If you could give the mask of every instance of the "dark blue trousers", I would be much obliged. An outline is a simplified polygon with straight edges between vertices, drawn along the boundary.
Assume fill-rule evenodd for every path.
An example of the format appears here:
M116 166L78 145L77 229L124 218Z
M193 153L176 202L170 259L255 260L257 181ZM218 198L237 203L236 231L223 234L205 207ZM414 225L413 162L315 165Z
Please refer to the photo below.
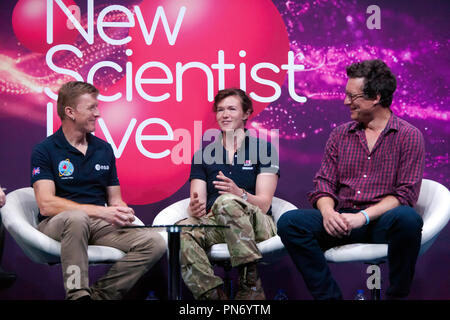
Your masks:
M333 278L323 252L333 247L353 243L388 243L389 280L390 284L386 293L389 297L398 298L406 297L409 293L421 242L421 234L423 222L419 214L409 206L400 206L386 212L377 219L362 227L351 231L350 235L339 238L329 235L324 228L322 216L319 210L311 209L289 211L282 215L277 224L279 236L298 269L301 273L308 288L314 299L326 300L331 299L342 299L342 294L337 284ZM353 212L348 210L341 210L341 212Z

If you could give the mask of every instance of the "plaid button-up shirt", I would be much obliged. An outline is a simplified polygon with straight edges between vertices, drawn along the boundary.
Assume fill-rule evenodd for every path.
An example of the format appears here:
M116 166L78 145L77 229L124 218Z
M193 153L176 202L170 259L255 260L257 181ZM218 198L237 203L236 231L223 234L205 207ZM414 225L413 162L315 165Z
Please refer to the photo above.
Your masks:
M353 121L337 127L332 131L326 145L325 152L320 169L314 179L314 190L307 195L314 208L318 199L325 196L333 198L336 205L336 210L344 208L364 209L379 202L385 197L389 195L395 196L402 205L414 206L418 199L424 166L424 140L420 131L410 124L392 114L385 128L378 138L372 150L369 151L364 130L360 124Z

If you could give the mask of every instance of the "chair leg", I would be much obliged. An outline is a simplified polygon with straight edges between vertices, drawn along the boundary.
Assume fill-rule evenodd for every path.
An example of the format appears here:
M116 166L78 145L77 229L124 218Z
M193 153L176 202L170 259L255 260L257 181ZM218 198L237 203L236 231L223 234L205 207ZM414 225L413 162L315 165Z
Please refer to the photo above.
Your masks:
M3 254L4 247L5 235L4 227L2 221L1 216L0 219L0 265L1 265Z
M371 290L371 300L381 300L381 289L377 289L375 288Z
M229 299L233 299L233 290L232 286L233 286L232 280L230 274L232 268L230 263L226 262L223 266L225 274L224 277L224 290L226 294Z

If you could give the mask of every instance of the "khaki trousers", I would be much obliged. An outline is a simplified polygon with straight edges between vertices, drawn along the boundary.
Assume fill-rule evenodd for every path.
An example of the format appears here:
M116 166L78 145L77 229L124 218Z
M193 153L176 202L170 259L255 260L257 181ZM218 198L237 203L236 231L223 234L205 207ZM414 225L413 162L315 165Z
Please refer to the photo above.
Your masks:
M64 284L67 299L77 299L88 294L93 299L121 299L124 295L162 256L166 250L165 242L158 232L149 229L119 228L101 219L90 218L84 211L71 210L60 213L41 222L38 226L38 230L61 243L61 260ZM89 264L87 252L88 245L97 245L113 247L125 252L126 254L122 259L113 264L108 273L96 282L93 286L89 288L88 268Z

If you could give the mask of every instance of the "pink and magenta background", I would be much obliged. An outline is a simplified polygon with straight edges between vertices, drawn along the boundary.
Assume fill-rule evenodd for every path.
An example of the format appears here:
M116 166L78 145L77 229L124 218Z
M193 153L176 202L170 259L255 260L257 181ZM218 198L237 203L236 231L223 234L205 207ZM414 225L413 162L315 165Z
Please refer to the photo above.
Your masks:
M153 46L139 46L137 27L129 33L137 40L119 48L102 43L96 33L94 46L75 36L71 40L84 54L83 59L74 59L74 54L57 56L58 65L76 70L85 77L93 63L103 60L111 60L124 67L127 60L125 48L133 49L132 62L138 67L148 61L163 61L172 68L175 62L202 61L206 64L217 63L217 50L224 50L226 63L246 62L249 66L264 61L279 65L287 63L288 50L294 51L296 64L305 64L305 71L295 73L296 92L309 98L305 104L297 103L289 96L286 73L261 73L282 86L280 98L268 105L256 104L257 112L249 124L254 128L279 129L281 175L276 195L300 207L309 207L305 194L311 189L313 176L319 167L326 139L334 127L349 120L349 113L343 102L346 79L345 65L365 59L379 58L385 61L397 76L398 86L392 107L393 112L421 130L426 141L426 164L424 176L450 187L448 150L449 119L450 115L448 92L449 76L449 29L448 14L450 7L447 1L376 1L257 1L259 5L241 5L247 1L214 1L214 6L198 0L197 5L197 18L183 22L191 27L186 34L180 33L176 49L163 44L157 36ZM45 53L31 51L18 40L14 32L12 18L16 1L1 1L0 6L0 183L8 192L29 185L29 160L32 147L46 137L46 104L51 100L43 94L33 92L34 86L48 86L56 91L61 81L71 79L51 72L45 64ZM188 166L174 166L170 163L140 158L129 148L118 162L119 175L126 200L133 204L137 214L144 222L150 224L157 213L169 204L188 196ZM173 87L170 101L157 105L135 99L131 102L101 104L101 110L117 146L131 116L137 118L139 122L155 116L165 119L175 128L192 129L192 120L203 120L203 130L214 126L210 103L206 101L205 81L200 74L197 78L186 73L183 103L175 103ZM3 269L18 273L18 279L12 288L0 292L0 299L64 299L60 266L37 265L27 258L11 237L7 234L2 264ZM449 251L450 229L447 225L430 249L418 261L410 299L450 299L450 258ZM302 279L287 255L278 264L262 267L262 277L267 296L272 299L278 289L285 289L290 299L311 299ZM366 266L358 263L330 265L346 299L351 299L358 288L365 288ZM163 299L166 294L166 271L166 263L164 259L148 277L148 288L138 288L136 296L151 288ZM124 80L122 75L109 69L101 69L95 79L95 83L104 93L116 93ZM366 7L375 3L381 8L381 30L369 30L366 26ZM99 13L105 5L118 4L131 8L138 3L143 10L148 4L137 1L95 1L95 14ZM246 87L262 95L274 94L270 88L249 83ZM106 271L107 265L90 268L93 281ZM383 265L383 285L386 289L388 279L388 266ZM86 1L77 1L85 20ZM238 86L237 78L229 77L226 83ZM247 58L238 57L239 48L247 51ZM168 7L175 1L158 1ZM153 12L147 16L151 26ZM184 290L185 297L190 299L190 294Z

